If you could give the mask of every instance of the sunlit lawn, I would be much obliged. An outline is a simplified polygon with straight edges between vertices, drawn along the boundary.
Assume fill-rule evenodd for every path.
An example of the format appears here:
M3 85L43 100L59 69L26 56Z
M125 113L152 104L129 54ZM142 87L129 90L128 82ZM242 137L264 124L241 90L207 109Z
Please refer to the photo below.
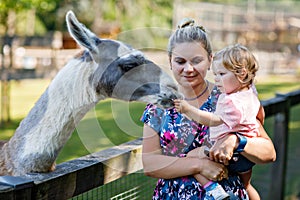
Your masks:
M130 140L133 140L142 136L142 124L139 120L145 106L143 103L130 103L108 99L99 103L89 112L80 123L76 130L61 152L57 160L58 163L77 158L84 155L120 144ZM13 81L11 87L11 113L12 121L0 129L0 139L5 140L9 139L18 125L21 119L24 118L39 97L49 84L50 80L25 80L19 82ZM276 92L283 93L300 89L300 82L296 78L282 77L270 77L258 81L257 86L260 99L265 100L274 97ZM294 160L300 158L300 149L298 143L300 140L300 106L296 106L292 111L291 116L289 142L289 159ZM287 189L286 194L295 194L295 192L299 192L300 184L298 168L296 166L299 162L288 163L288 173L287 178L289 182ZM269 191L265 184L260 185L262 179L267 179L261 174L269 173L270 165L256 166L254 170L253 181L255 185L259 188L259 191L264 190ZM265 128L272 137L273 127L273 117L266 120Z

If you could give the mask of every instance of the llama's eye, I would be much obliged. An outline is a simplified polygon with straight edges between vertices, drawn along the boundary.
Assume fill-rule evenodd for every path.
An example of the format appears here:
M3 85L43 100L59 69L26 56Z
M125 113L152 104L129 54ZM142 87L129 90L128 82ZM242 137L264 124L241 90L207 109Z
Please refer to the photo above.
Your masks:
M127 72L128 71L138 66L145 64L145 60L144 57L134 55L131 55L121 58L120 59L118 62L119 62L119 66L122 70L123 71Z
M95 42L96 45L100 44L102 42L101 39L97 38L94 38Z
M137 66L137 63L126 63L124 66L124 64L119 67L122 69L122 71L126 72Z

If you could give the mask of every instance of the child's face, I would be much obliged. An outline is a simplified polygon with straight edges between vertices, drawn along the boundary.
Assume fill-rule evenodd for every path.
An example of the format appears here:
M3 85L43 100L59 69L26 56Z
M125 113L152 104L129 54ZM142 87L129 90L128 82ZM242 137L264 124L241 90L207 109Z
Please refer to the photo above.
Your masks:
M222 93L230 94L236 92L241 88L241 84L235 74L224 67L221 61L217 60L218 61L214 61L213 64L212 69L215 76L215 83Z

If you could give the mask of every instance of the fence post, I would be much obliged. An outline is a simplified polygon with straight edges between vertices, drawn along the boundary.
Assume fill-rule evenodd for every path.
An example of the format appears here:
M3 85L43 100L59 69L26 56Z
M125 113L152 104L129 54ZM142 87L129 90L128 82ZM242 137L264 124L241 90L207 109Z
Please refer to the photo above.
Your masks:
M16 200L20 199L25 200L31 200L32 198L32 191L34 186L34 182L33 181L22 177L12 176L0 176L0 187L2 187L7 186L6 190L2 191L0 191L0 199L12 200ZM10 189L7 188L10 187Z
M290 108L290 101L287 95L276 94L276 97L284 97L284 106L283 111L280 112L275 115L274 130L274 136L273 140L276 151L276 160L272 166L271 177L271 185L270 192L268 196L268 200L279 199L284 199L285 185L286 173L287 159L288 137L288 128Z

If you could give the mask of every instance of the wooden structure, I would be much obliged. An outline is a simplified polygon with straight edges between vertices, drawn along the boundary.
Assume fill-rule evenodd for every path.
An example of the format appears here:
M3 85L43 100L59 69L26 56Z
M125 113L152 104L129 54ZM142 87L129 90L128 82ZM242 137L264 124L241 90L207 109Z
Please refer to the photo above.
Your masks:
M293 2L285 1L278 2L262 1L249 0L238 4L219 4L199 2L186 2L177 0L174 4L174 12L173 20L174 28L183 17L192 17L200 24L206 28L213 43L214 49L219 49L229 44L235 43L237 42L264 51L288 51L292 53L298 53L298 46L300 43L299 33L300 35L300 14L299 12L300 4L294 1Z
M132 173L142 169L141 154L141 140L135 140L137 141L130 142L96 153L67 162L60 164L54 172L48 173L31 174L25 177L19 177L15 178L10 176L5 176L0 178L0 199L12 200L23 199L39 199L60 200L67 199L117 179L130 173Z
M14 200L21 199L45 199L43 200L67 199L110 182L131 173L133 173L142 169L141 154L141 145L142 139L130 142L99 152L92 154L67 162L58 165L56 171L50 173L40 174L32 174L22 177L12 177L8 176L0 177L0 199ZM266 113L266 117L275 116L273 141L277 152L277 160L272 165L270 186L270 191L268 199L284 199L287 159L288 127L290 110L292 106L300 105L300 90L284 94L279 94L273 98L262 102Z

